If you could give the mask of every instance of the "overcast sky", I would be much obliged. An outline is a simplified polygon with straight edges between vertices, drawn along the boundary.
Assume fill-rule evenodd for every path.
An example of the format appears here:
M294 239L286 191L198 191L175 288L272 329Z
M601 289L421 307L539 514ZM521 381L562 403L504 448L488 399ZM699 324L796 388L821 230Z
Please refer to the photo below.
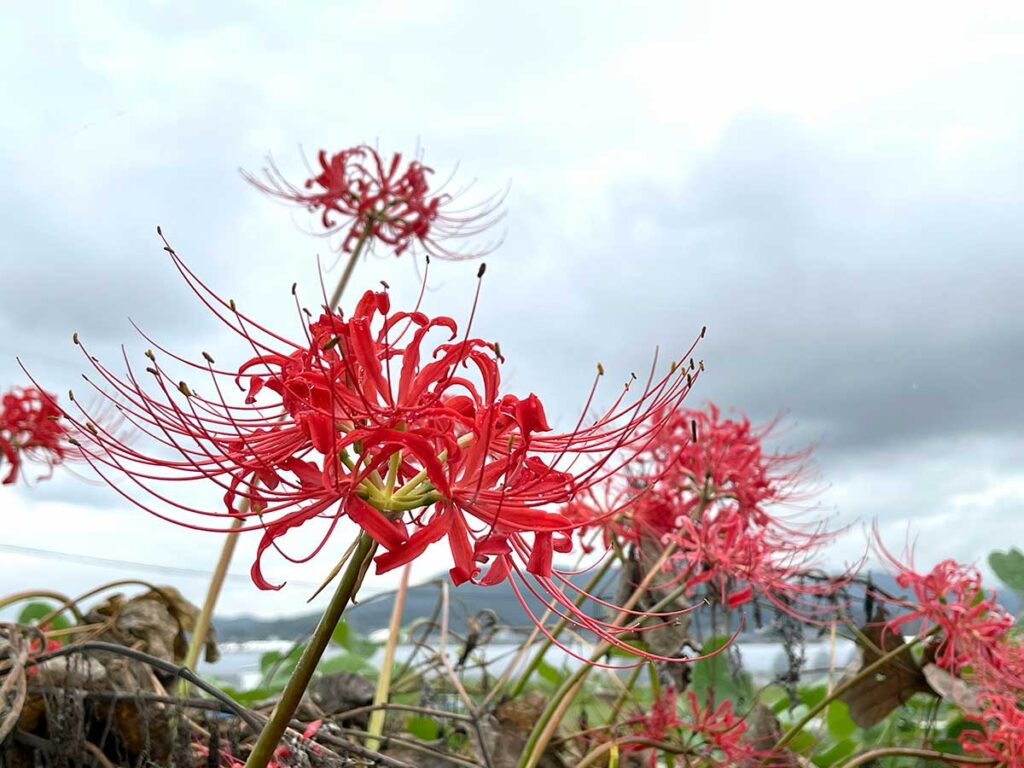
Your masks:
M274 204L243 183L237 168L259 170L269 152L288 174L301 178L304 153L375 141L383 151L421 151L442 178L454 168L481 196L508 186L505 244L490 257L475 331L501 342L510 389L537 392L560 423L574 420L599 360L608 372L603 394L651 361L655 348L684 351L703 324L710 328L699 352L708 365L691 402L740 407L759 420L788 413L787 447L816 443L823 507L854 527L830 556L838 563L863 549L862 524L875 520L897 549L911 530L920 565L948 556L981 562L990 549L1024 543L1024 166L1024 14L1019 3L577 3L375 2L38 4L7 7L0 42L0 388L23 382L16 355L54 392L77 387L82 366L69 337L75 330L102 356L145 350L127 319L183 355L241 356L172 271L154 231L159 224L185 259L216 290L288 336L299 331L288 291L293 280L316 304L316 255L333 265L329 242L308 237L309 219ZM104 487L61 473L49 483L0 489L1 543L203 570L211 568L222 540L154 520ZM279 593L260 593L242 577L229 584L222 613L294 613L348 542L340 536L334 549L304 569L268 560L268 574L296 582ZM44 586L74 592L132 572L0 551L0 593ZM478 265L443 263L432 268L427 310L466 318ZM421 277L411 261L370 258L356 269L355 289L388 280L398 307L414 298ZM173 581L198 602L206 586L201 577L145 577ZM232 571L246 575L257 541L244 539ZM418 566L421 579L448 565L442 553Z

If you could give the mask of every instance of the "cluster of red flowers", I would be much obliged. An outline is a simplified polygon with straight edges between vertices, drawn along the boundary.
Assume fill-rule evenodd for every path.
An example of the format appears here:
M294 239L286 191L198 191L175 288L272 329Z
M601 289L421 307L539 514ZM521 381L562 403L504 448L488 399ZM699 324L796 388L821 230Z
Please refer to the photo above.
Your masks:
M980 713L966 713L967 718L981 726L982 730L967 729L961 733L960 742L966 752L990 759L998 765L1016 768L1024 765L1024 712L1020 692L1015 693L986 693L982 698L983 708Z
M956 675L968 667L976 674L1003 674L1009 666L1007 651L1015 646L1007 643L1014 620L982 586L981 574L976 568L960 564L951 559L943 560L927 573L917 573L911 566L900 563L890 556L890 560L897 568L896 581L902 588L912 590L913 599L888 598L888 602L902 611L886 623L890 631L901 631L907 624L914 623L919 637L935 631L935 663Z
M300 188L291 183L273 166L264 173L263 179L247 176L252 183L268 194L320 214L320 221L326 234L344 231L342 251L353 254L364 245L371 249L375 241L383 242L399 255L416 243L429 254L445 258L469 258L481 255L480 251L465 253L453 250L442 242L476 236L500 219L500 198L492 198L474 206L452 211L452 204L459 195L432 191L428 180L432 170L415 160L402 167L402 155L395 153L388 164L374 148L364 145L346 149L331 155L324 151L319 152L320 173L314 173Z
M509 580L519 595L523 586L577 626L620 646L623 627L590 616L565 593L579 589L553 565L554 553L571 551L575 523L557 510L581 492L612 475L646 449L689 390L693 380L676 364L660 379L653 375L637 393L628 384L608 411L591 422L582 417L570 432L553 433L539 398L502 393L499 366L503 359L496 344L460 333L452 317L429 317L421 311L392 312L388 292L366 292L349 318L327 309L303 321L304 338L296 344L262 327L208 290L171 252L177 266L196 293L256 354L235 370L218 369L209 354L202 365L175 358L210 377L209 395L171 375L151 350L147 370L155 385L152 394L130 366L121 378L86 354L101 375L96 388L118 408L138 437L128 444L100 426L84 434L82 453L102 475L126 474L137 493L115 483L116 490L158 516L168 517L168 507L201 516L182 523L203 530L226 530L226 521L245 519L242 529L263 532L251 575L261 589L278 589L264 577L260 563L272 547L290 560L306 561L325 547L337 522L346 517L360 526L384 550L375 560L380 573L412 561L433 543L446 540L452 554L452 580L490 585ZM219 485L224 495L224 509L191 508L166 487L193 478ZM298 558L285 554L280 542L290 530L316 520L324 521L326 533L312 552ZM232 386L244 393L240 402L229 397ZM137 447L147 435L153 450Z
M877 548L895 569L897 584L913 593L907 598L884 596L885 602L899 611L885 624L887 631L902 632L912 628L917 637L930 643L929 653L936 665L967 680L979 690L978 711L964 713L982 730L964 730L960 740L966 751L996 760L1000 765L1015 766L1024 765L1024 713L1021 709L1021 695L1024 690L1024 652L1018 635L1012 631L1016 620L997 602L995 593L985 593L979 569L946 558L924 574L915 570L910 557L906 563L901 562L879 543Z
M660 420L665 424L625 478L615 478L603 489L599 504L576 504L576 515L604 521L606 535L637 543L653 540L659 549L671 547L672 556L665 570L668 577L693 589L706 584L708 598L735 608L760 594L785 612L811 619L821 607L818 599L831 593L841 581L807 579L819 550L833 536L818 526L803 526L793 512L786 516L777 509L787 505L791 509L809 496L803 485L807 453L768 453L763 444L776 424L754 427L746 417L724 418L713 403L705 410L680 408Z
M634 718L631 722L638 736L663 743L684 728L699 741L691 744L693 756L699 758L705 766L736 766L762 764L770 755L759 750L745 738L747 723L735 714L730 701L724 700L716 707L711 699L701 703L695 692L687 691L689 718L685 719L679 714L678 693L674 687L667 687L655 697L650 712ZM627 750L634 751L649 748L644 744L627 745ZM652 750L649 765L656 765L658 755Z
M3 478L3 485L16 482L23 459L46 465L51 473L53 467L61 463L67 456L67 447L64 443L67 436L66 428L60 421L62 414L54 396L34 387L14 389L4 394L0 402L0 465L5 461L9 465Z

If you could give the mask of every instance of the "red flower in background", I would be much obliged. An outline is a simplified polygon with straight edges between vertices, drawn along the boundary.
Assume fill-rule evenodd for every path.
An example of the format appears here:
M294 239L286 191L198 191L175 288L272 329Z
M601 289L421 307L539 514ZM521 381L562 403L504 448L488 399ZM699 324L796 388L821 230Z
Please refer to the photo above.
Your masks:
M639 544L645 540L673 550L664 578L696 588L703 584L711 588L708 597L733 608L760 594L782 610L809 620L822 609L818 599L832 593L842 581L806 579L819 551L832 537L819 523L807 527L793 514L782 514L778 507L795 505L811 496L803 486L808 452L789 454L768 452L763 445L776 423L754 428L747 418L725 419L713 403L705 410L679 408L660 419L665 423L624 482L620 477L601 489L604 497L590 496L591 505L578 501L569 516L602 520L608 535Z
M385 243L399 255L413 245L419 245L429 254L443 258L457 259L481 256L492 248L465 253L449 248L444 241L475 237L503 216L498 210L502 198L491 198L478 205L458 210L453 209L459 195L432 190L429 183L432 170L414 159L403 166L401 155L396 153L387 163L374 148L363 144L330 155L320 150L318 157L320 168L299 187L291 183L273 166L264 172L264 179L246 175L250 182L272 196L320 213L320 222L326 235L343 231L342 251L352 253L363 247L372 248L375 242Z
M704 756L710 762L716 765L731 766L748 765L756 759L768 757L743 740L748 726L744 719L737 717L733 711L731 701L725 700L716 708L710 698L704 705L700 704L697 695L692 691L688 691L687 695L693 720L682 724L702 739Z
M67 455L67 448L64 444L68 432L60 420L63 411L57 406L55 396L34 387L12 389L0 399L0 465L5 461L10 465L3 477L3 484L11 484L16 481L22 461L26 459L46 465L49 471L45 477L49 477L54 467L64 461Z
M1007 674L1014 674L1019 685L1022 678L1012 670L1017 656L1015 643L1010 642L1010 631L1014 624L1013 616L984 591L980 573L976 568L960 564L951 559L943 560L927 573L915 572L912 563L902 564L878 543L879 549L895 568L897 584L913 593L911 600L881 596L890 604L901 610L900 614L888 620L885 626L891 631L904 632L907 624L916 624L916 635L923 637L937 628L935 663L955 674L969 666L975 677L1005 678Z
M983 730L964 730L960 735L960 742L965 752L990 759L1001 766L1024 766L1024 710L1018 694L986 694L983 700L984 708L980 714L964 713L968 719L980 725Z
M366 292L349 318L327 310L304 321L303 336L297 344L269 331L212 293L172 253L176 266L200 297L255 353L237 369L218 369L209 354L202 365L160 351L210 379L203 387L177 380L150 351L147 370L154 387L145 387L130 364L121 378L87 355L101 376L96 385L151 447L145 451L100 428L87 433L82 452L102 476L126 475L131 485L110 483L123 495L154 514L202 530L228 530L228 521L247 520L239 530L262 531L252 578L263 589L279 589L263 577L261 559L271 547L291 561L305 562L326 547L336 523L347 517L375 539L382 550L375 560L380 573L414 560L435 542L447 541L453 561L452 580L494 584L508 579L526 606L522 587L553 606L556 613L608 642L623 646L624 627L588 615L565 593L579 589L553 565L554 552L571 552L574 522L558 511L585 489L602 482L648 448L663 424L662 414L673 412L692 384L681 365L659 378L652 374L638 393L628 384L609 410L592 421L582 418L570 432L554 433L539 398L502 393L499 368L502 358L495 344L460 333L452 317L429 317L420 311L392 312L387 292ZM181 480L212 481L224 496L222 509L191 506L177 492ZM309 553L296 558L282 551L282 540L290 530L320 520L326 532ZM188 513L191 519L177 520L174 511Z

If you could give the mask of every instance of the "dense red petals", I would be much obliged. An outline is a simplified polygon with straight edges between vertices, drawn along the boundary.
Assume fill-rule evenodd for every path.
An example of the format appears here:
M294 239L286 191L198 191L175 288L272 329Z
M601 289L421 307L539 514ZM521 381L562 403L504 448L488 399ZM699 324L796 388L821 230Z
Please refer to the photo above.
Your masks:
M747 728L747 722L733 712L732 703L726 699L715 708L711 700L702 705L693 691L688 691L687 695L691 716L689 721L684 722L685 727L702 738L704 753L712 761L724 760L723 765L738 766L750 764L756 760L758 764L769 755L759 751L744 739Z
M346 514L381 545L388 549L397 550L408 542L410 538L406 530L397 522L386 517L382 512L368 504L357 496L353 494L347 498L345 505Z
M456 195L432 190L429 179L433 171L415 159L403 167L401 154L395 154L387 165L375 148L363 145L346 149L329 156L324 150L318 154L320 172L307 179L301 186L292 185L273 167L265 172L263 179L246 176L254 185L270 195L320 214L320 223L326 234L343 233L341 249L348 254L381 243L399 255L414 245L437 257L458 259L481 255L490 248L463 253L445 245L445 241L474 237L502 218L500 197L486 200L477 206L448 212Z
M763 445L775 424L754 428L746 417L724 418L713 403L704 410L681 408L655 417L662 426L627 474L614 478L601 489L604 499L594 492L588 501L576 499L566 516L604 528L606 537L614 536L637 544L646 541L674 549L666 573L692 590L704 584L704 597L735 609L758 594L783 611L812 621L829 608L820 602L842 584L843 579L806 581L802 578L831 536L819 525L805 526L793 515L778 510L807 498L801 485L807 454L769 453Z
M956 674L969 667L975 677L998 679L1024 688L1024 679L1017 664L1019 646L1010 640L1015 618L996 601L996 595L985 593L979 570L947 558L925 573L914 571L912 563L901 563L879 544L879 548L896 570L897 583L912 594L907 598L881 596L890 606L898 611L885 625L889 631L904 633L911 625L920 638L935 630L935 664Z
M984 709L979 713L966 713L966 718L981 726L982 730L964 730L960 735L960 743L966 753L990 759L1000 766L1016 767L1024 765L1024 706L1019 694L1007 694L986 694L983 698Z
M556 554L570 554L580 521L563 510L644 453L690 389L694 375L677 363L659 378L654 368L642 386L630 380L608 410L593 419L592 392L576 425L568 432L554 433L538 396L503 393L498 345L460 332L454 318L428 316L419 310L393 313L387 292L365 292L350 315L327 308L305 319L297 343L266 329L208 290L171 251L175 265L204 303L241 338L247 351L239 367L220 370L206 354L204 365L156 349L207 378L208 384L187 383L169 372L154 352L147 353L150 386L145 386L125 357L126 372L119 377L82 349L99 376L94 388L116 406L141 437L128 443L103 430L88 433L82 453L105 479L121 474L129 480L115 489L153 514L205 531L261 531L251 578L262 589L281 588L263 575L263 559L271 549L286 559L303 563L332 544L334 527L345 518L378 542L377 572L384 572L418 559L432 544L446 542L452 558L451 580L488 585L508 580L553 606L557 615L599 639L630 650L629 628L595 618L564 593L578 590L556 564ZM185 480L201 480L220 489L222 508L196 508L184 502L176 491ZM292 530L315 521L327 530L317 544L299 557L284 548Z
M56 396L34 387L12 389L0 398L0 468L5 461L9 466L4 468L2 484L13 484L17 479L24 460L44 464L50 471L69 457L68 428L62 419L63 411L56 405Z

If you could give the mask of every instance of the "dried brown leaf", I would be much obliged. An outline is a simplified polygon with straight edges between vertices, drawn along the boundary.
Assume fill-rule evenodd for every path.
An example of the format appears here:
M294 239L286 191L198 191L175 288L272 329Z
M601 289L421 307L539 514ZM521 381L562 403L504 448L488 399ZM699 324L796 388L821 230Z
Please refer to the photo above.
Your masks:
M860 680L838 698L848 704L851 719L862 728L868 728L876 724L898 707L904 704L916 693L934 693L918 662L913 656L910 648L897 633L884 630L884 617L870 622L860 629L864 639L857 640L861 650L861 664L842 679L840 684L854 677L862 669L878 660L880 656L903 647L905 648L870 675Z

